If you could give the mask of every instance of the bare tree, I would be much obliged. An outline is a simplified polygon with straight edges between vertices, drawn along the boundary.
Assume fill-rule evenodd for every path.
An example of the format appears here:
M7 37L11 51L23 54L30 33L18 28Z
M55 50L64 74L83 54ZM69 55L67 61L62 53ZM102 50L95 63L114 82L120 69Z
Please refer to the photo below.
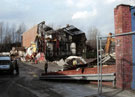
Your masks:
M26 25L25 27L24 23L20 24L18 27L15 25L14 24L10 25L8 24L10 23L0 22L0 51L9 51L12 47L12 45L16 46L20 46L21 40L21 35L26 29Z
M5 26L4 24L4 31L3 32L4 36L3 43L6 44L11 44L12 43L11 36L11 28L10 28L8 23L7 22Z
M15 38L16 26L17 25L13 24L10 30L11 30L11 38L13 44L15 42Z
M0 22L0 32L1 44L3 40L3 22Z
M21 35L24 34L22 33L26 31L26 27L23 22L22 24L20 24L18 29L17 29L16 33L17 37L16 35L17 41L17 42L21 42Z
M90 27L88 31L88 42L87 43L91 48L96 49L96 36L99 35L100 35L100 31L95 27Z
M5 44L11 44L12 40L11 39L11 34L7 33L9 34L5 36L3 42Z

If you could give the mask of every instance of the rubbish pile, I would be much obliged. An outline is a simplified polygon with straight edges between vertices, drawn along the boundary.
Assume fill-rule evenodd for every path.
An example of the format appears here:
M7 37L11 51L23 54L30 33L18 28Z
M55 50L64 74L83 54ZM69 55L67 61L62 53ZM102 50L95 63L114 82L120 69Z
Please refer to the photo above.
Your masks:
M43 53L39 52L36 52L35 48L33 47L33 43L29 48L19 47L13 47L10 52L9 55L9 57L10 55L12 59L16 59L15 58L19 59L24 62L25 61L29 61L35 63L41 62L45 61L45 57Z
M25 48L21 47L12 47L11 52L10 50L10 55L12 59L18 58L22 61L26 60L24 59L25 53Z
M55 63L63 68L62 70L71 70L81 68L86 66L87 64L87 63L82 57L74 56L70 56L64 60L62 59L58 61L55 61Z
M80 68L90 67L94 67L97 66L97 58L85 59L81 57L75 56L69 56L69 57L64 60L65 59L62 59L58 61L54 61L57 65L63 68L62 70L72 70ZM109 55L103 56L102 63L104 65L115 65L115 54L111 54Z
M102 60L102 64L107 65L114 65L115 63L116 58L116 54L114 53L110 53L112 54L108 54L101 56L103 57Z
M25 57L25 61L31 61L35 63L36 65L38 62L42 62L46 60L45 59L44 53L40 52L36 52L35 48L31 46L32 47L29 47L26 51Z

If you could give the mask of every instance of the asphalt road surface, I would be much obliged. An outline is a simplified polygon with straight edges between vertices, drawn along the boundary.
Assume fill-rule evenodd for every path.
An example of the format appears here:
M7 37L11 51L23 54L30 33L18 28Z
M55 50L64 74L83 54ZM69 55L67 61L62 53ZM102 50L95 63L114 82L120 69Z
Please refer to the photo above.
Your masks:
M2 73L0 76L0 97L82 97L87 96L92 93L96 93L96 91L94 90L90 90L88 86L87 88L87 85L71 83L52 82L43 81L39 80L39 76L41 72L43 72L44 71L40 69L32 66L21 63L19 64L20 70L20 75L18 76L12 76L5 74L3 75Z
M43 81L39 80L39 76L42 71L43 73L43 70L34 66L22 63L19 64L20 70L20 75L18 76L11 76L6 74L2 75L1 73L0 78L0 97L90 97L90 95L97 94L97 88L96 86L92 86L88 84L73 83L57 82L53 82ZM113 91L117 92L114 94L117 94L121 92L120 90L120 92L115 89L106 88L102 91L106 92L111 91ZM126 97L128 96L118 96L121 97ZM116 97L116 95L115 95L112 97ZM129 97L133 97L131 96L130 96ZM110 97L109 95L108 97Z

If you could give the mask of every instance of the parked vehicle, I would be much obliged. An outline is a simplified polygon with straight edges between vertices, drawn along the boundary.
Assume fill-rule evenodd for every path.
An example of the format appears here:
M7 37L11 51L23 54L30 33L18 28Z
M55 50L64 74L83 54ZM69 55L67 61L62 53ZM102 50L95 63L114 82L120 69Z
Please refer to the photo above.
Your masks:
M18 69L19 68L17 64L12 64L15 62L12 62L10 56L0 56L0 72L7 72L11 74L12 76L14 74L14 70L18 71L16 69ZM19 75L19 70L18 73ZM16 67L17 67L18 68L16 68Z

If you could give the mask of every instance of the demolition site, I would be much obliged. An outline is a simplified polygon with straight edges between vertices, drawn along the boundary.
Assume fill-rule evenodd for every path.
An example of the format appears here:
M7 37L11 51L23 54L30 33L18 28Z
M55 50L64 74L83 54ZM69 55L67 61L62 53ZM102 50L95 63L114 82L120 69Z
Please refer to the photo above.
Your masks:
M38 24L26 31L21 35L21 46L12 46L9 52L0 52L0 97L134 97L135 95L135 7L128 5L120 4L114 8L114 17L115 33L110 33L106 36L107 35L99 35L95 36L96 40L91 42L96 46L96 48L90 45L91 40L87 40L85 32L73 25L68 24L64 27L56 29L47 25L46 20Z

